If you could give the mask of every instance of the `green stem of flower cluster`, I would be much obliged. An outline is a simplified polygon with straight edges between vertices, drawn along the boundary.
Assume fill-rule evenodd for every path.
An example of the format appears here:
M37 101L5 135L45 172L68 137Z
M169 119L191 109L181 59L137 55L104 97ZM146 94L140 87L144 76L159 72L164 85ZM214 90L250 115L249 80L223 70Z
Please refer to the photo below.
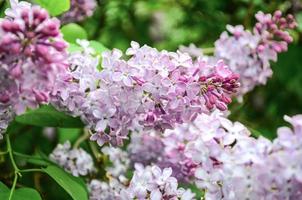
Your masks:
M10 160L11 160L12 165L14 169L14 179L12 187L10 193L8 200L11 200L15 189L18 178L18 176L22 176L21 175L19 168L17 166L13 156L13 151L11 145L10 139L8 134L6 134L7 151L9 155Z
M14 152L12 148L11 143L9 136L9 134L6 134L7 151L5 152L1 152L1 154L9 154L9 157L13 167L14 171L14 177L13 184L11 188L8 200L10 200L13 198L13 194L15 190L19 175L21 178L22 174L20 173L33 172L43 172L43 170L41 169L28 169L20 170L17 165L14 158L14 155L26 158L33 158L33 157L31 156L16 152ZM41 159L37 157L36 159Z
M73 146L73 148L78 148L82 142L83 142L89 138L90 136L89 130L85 129L84 130L84 134L76 140Z

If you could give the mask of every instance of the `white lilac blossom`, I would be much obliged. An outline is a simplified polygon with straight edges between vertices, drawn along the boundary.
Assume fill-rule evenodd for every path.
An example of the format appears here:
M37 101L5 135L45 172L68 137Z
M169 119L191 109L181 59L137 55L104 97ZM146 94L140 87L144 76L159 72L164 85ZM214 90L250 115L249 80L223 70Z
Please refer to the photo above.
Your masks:
M149 199L152 200L160 200L164 199L175 200L194 200L195 194L189 189L185 189L178 187L177 179L171 176L172 172L172 168L166 168L162 170L156 166L150 166L144 167L140 164L136 164L134 173L132 178L129 183L123 183L117 179L109 176L107 181L100 181L93 179L88 185L90 200L130 200L134 199L145 200Z
M93 160L91 156L84 150L80 148L76 149L72 149L69 141L68 141L63 144L58 144L57 146L49 156L50 159L62 167L67 171L71 173L74 176L85 176L94 171L95 170Z
M102 148L102 153L107 156L108 156L110 161L111 161L111 165L106 167L106 172L110 174L112 176L122 181L126 179L125 175L127 171L129 168L130 162L127 152L126 152L121 149L117 147L107 147L107 146Z
M123 198L128 199L141 199L160 200L164 199L179 200L177 199L186 200L192 200L195 196L190 190L186 190L178 187L178 183L176 178L172 177L172 168L165 168L162 170L157 166L152 166L143 167L142 165L136 164L134 174L127 189L122 192Z
M302 115L298 115L291 118L287 116L284 119L292 124L293 129L286 127L282 127L278 129L278 137L271 142L263 137L256 139L248 136L248 134L239 134L235 142L231 145L226 144L219 139L215 137L215 140L207 140L201 137L198 139L189 143L187 147L187 155L200 164L195 173L196 181L196 185L201 189L205 189L205 199L224 199L228 200L235 199L301 199L302 197L302 139ZM238 130L242 129L246 132L241 125ZM228 127L231 127L229 123Z
M70 3L70 9L60 17L62 24L65 24L73 22L78 22L83 20L88 17L92 16L94 11L95 10L97 5L96 0L71 0Z
M67 45L63 39L59 30L60 23L57 19L49 17L47 11L37 6L33 6L26 2L19 2L15 0L11 0L11 8L7 9L5 18L0 20L0 107L9 106L5 111L1 108L0 116L1 124L1 129L6 127L4 121L8 121L9 116L23 114L27 108L37 108L39 104L45 103L49 102L50 97L57 74L64 73L66 69L66 49ZM8 116L3 115L9 112Z
M242 25L234 26L227 25L227 29L229 33L223 32L220 37L215 43L215 50L214 57L217 59L223 59L233 71L239 74L241 86L238 94L241 96L250 91L256 86L261 84L265 84L267 80L272 74L272 70L270 66L270 61L277 62L277 55L282 52L287 51L288 44L292 42L292 38L287 31L287 29L292 29L296 27L296 23L292 15L287 15L286 17L282 17L281 11L276 11L273 15L264 13L260 11L255 15L257 22L252 32L245 30Z
M89 196L89 200L129 200L126 198L121 198L121 191L125 189L127 187L126 186L119 182L117 179L113 178L109 178L109 180L107 181L100 181L95 179L91 180L89 184L88 185Z
M87 125L94 133L91 138L101 146L106 142L116 145L122 145L124 139L128 138L129 131L151 129L162 131L168 128L172 128L177 124L192 121L198 113L208 113L214 109L226 110L228 105L231 101L230 97L239 86L238 82L238 76L230 71L222 61L218 61L216 65L211 66L204 62L199 60L194 61L186 54L163 51L159 51L146 45L140 47L136 42L132 42L126 53L130 58L126 61L122 57L122 52L116 49L111 52L104 52L102 56L102 71L97 71L97 58L93 58L87 51L71 54L69 60L73 60L69 70L69 76L61 77L58 81L56 87L56 97L53 102L59 110L64 110L75 116L80 116ZM76 59L72 59L75 55Z

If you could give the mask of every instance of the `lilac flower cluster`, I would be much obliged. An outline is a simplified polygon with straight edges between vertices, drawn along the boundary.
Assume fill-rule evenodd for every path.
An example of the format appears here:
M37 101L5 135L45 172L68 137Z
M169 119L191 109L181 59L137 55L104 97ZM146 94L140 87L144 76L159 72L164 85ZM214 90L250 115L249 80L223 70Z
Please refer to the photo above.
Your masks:
M9 116L18 115L24 113L27 108L36 108L40 104L49 102L50 96L55 80L56 75L60 73L64 73L66 69L66 49L67 45L60 35L59 28L60 24L58 20L49 17L47 11L37 6L33 6L28 3L11 0L11 4L12 8L6 10L6 17L0 21L0 62L1 66L0 71L0 107L8 107L5 110L1 109L1 129L5 128L11 119Z
M223 140L224 145L230 145L243 133L248 135L249 133L244 126L237 122L233 126L231 122L224 118L222 113L215 111L211 115L201 114L191 123L183 124L178 126L172 130L166 130L163 135L146 133L136 137L141 137L140 141L138 138L131 142L128 148L130 158L133 163L141 163L145 165L155 164L162 168L171 167L173 171L173 176L181 182L188 183L194 181L194 174L196 170L200 165L200 162L196 162L190 155L186 154L189 142L197 140L200 136L204 141L217 139L218 140ZM152 151L153 149L149 148L151 141L153 142L153 146L156 147L160 145L162 146L161 150ZM156 153L153 160L149 159L148 154L154 155L152 154ZM204 155L208 151L203 151L203 148L200 153Z
M83 20L88 17L92 16L94 11L95 10L97 5L96 0L71 0L70 3L70 9L60 17L62 24L65 24L73 22L78 22Z
M50 159L62 167L67 171L71 173L74 176L85 176L94 171L95 171L93 160L91 156L87 152L80 148L78 149L72 149L69 141L68 141L63 144L58 144L57 146L49 156Z
M206 191L205 195L206 199L281 199L302 199L302 162L301 158L302 152L302 116L298 115L291 118L286 116L285 119L293 125L293 130L287 127L278 128L278 137L272 142L262 137L256 139L248 136L248 132L242 125L234 124L233 128L228 121L222 120L220 125L226 128L225 123L235 131L231 140L226 140L221 137L221 132L217 131L212 137L213 139L208 140L202 135L196 140L187 144L186 155L190 157L196 162L201 163L195 173L196 181L196 185L200 188Z
M104 181L92 180L88 186L90 194L90 200L106 200L104 199L127 200L133 199L146 200L148 199L153 200L160 200L164 199L179 200L194 200L195 194L189 189L185 189L178 187L177 179L171 176L172 172L172 168L166 168L162 170L157 166L150 166L144 167L141 165L137 164L132 178L129 184L122 183L116 179L112 177L108 177L109 181Z
M273 15L264 13L260 11L256 15L257 22L252 32L245 30L242 25L235 26L235 27L228 25L226 29L230 32L230 36L227 32L223 32L220 37L215 43L215 53L214 55L216 59L223 59L235 73L240 74L241 86L239 95L243 95L253 89L256 85L265 84L268 78L272 75L272 71L270 67L270 61L276 62L277 58L277 54L282 52L287 51L287 45L292 42L292 38L286 30L296 28L296 23L292 15L287 15L286 17L282 17L281 11L276 11Z
M129 199L148 199L148 196L151 200L172 199L190 200L194 199L195 194L193 194L190 190L186 190L182 188L178 188L178 183L176 178L172 177L172 168L166 168L162 170L157 166L151 166L145 167L144 166L136 164L134 174L127 189L123 191L123 195Z
M292 15L287 15L286 17L282 17L282 13L280 11L276 11L273 15L259 12L256 15L257 22L254 27L252 32L245 30L242 25L233 26L229 25L226 26L228 32L223 32L220 37L215 43L214 56L207 56L203 54L203 49L196 47L193 43L188 46L180 46L179 49L181 52L185 52L195 58L201 57L200 58L210 63L215 63L218 59L223 59L230 68L232 70L240 75L240 80L241 86L238 93L237 92L240 101L244 94L252 90L255 86L266 83L267 79L272 76L272 71L270 67L270 61L276 62L278 53L287 51L288 44L292 42L292 38L287 31L289 29L294 29L297 25Z
M101 181L94 179L88 184L89 196L89 200L129 200L126 198L122 198L121 195L121 191L124 190L125 190L126 186L124 185L116 179L114 178L109 178L109 180L107 181Z
M185 151L186 143L192 139L192 135L187 128L189 128L188 124L184 124L172 130L166 130L164 134L158 133L151 131L146 132L143 134L138 134L132 135L130 144L127 149L133 167L135 163L139 163L145 166L156 164L161 168L165 168L170 167L172 170L172 175L179 181L183 183L187 183L191 181L194 176L194 172L198 165L185 155Z
M53 102L55 106L76 116L80 116L95 132L91 138L101 146L106 142L116 145L121 145L131 130L139 130L147 128L163 131L168 128L173 128L175 125L194 120L198 113L208 113L215 108L226 111L228 105L231 101L230 96L239 87L237 75L232 73L222 61L213 66L199 60L194 61L186 54L178 53L157 50L148 46L139 47L138 43L132 42L132 47L128 49L126 54L131 57L127 60L122 59L122 52L116 49L111 52L103 52L102 64L103 70L97 71L96 67L98 63L97 58L92 57L90 51L79 52L71 54L69 59L70 65L68 76L60 77L57 82L56 89L56 97Z
M204 190L206 199L224 199L228 200L235 199L298 199L302 198L302 162L301 158L302 152L302 115L298 115L291 118L286 116L285 119L293 125L293 130L284 126L278 130L278 137L272 142L262 137L256 139L250 136L251 134L245 126L238 122L233 123L224 117L221 112L215 112L210 115L203 114L198 116L193 123L180 125L175 130L166 130L165 135L159 138L158 135L152 136L152 141L165 145L163 153L159 153L158 158L154 163L163 168L172 167L174 176L181 182L195 182L196 186ZM147 160L141 160L147 153L144 148L150 149L144 145L145 141L141 141L130 144L130 158L136 155L136 152L142 151L142 155L134 158L133 161L150 164ZM179 170L181 166L187 166L187 170ZM191 165L180 165L190 160ZM131 152L135 148L135 153ZM165 164L160 166L161 162Z

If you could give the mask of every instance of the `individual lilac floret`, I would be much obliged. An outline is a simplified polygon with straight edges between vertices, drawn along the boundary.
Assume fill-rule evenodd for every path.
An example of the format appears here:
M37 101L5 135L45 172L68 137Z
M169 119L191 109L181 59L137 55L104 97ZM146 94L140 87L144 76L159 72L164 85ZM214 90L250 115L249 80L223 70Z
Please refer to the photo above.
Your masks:
M50 17L46 11L38 6L34 6L25 2L19 2L11 0L12 7L6 11L6 17L0 21L0 56L1 72L0 70L1 81L8 85L7 91L0 91L0 102L9 101L13 111L18 115L24 113L27 108L36 108L40 104L49 102L50 96L57 74L64 73L66 69L66 44L62 38L59 29L60 24L58 20Z
M63 144L58 144L57 146L54 150L49 156L50 159L55 162L69 172L74 176L85 176L91 173L95 170L93 160L91 156L87 152L80 148L78 149L72 149L69 141L68 141Z
M96 0L71 0L70 3L70 10L63 14L60 18L62 24L65 24L73 22L78 22L83 20L88 17L92 16L94 11L95 10L97 5Z
M276 11L273 15L269 14L265 14L260 11L256 15L257 22L252 32L245 30L242 25L235 26L235 27L228 25L227 29L230 34L223 32L220 37L215 43L215 55L216 59L223 59L232 70L240 75L240 79L241 85L239 93L240 97L251 90L256 86L260 84L265 84L268 78L272 76L272 71L270 67L270 61L276 62L278 53L286 51L288 44L292 42L292 38L287 31L289 29L293 29L296 27L296 23L292 15L287 15L286 17L282 17L281 11Z
M166 168L162 170L156 166L151 166L145 167L137 164L135 167L135 171L129 186L124 192L123 190L125 196L128 196L128 199L148 199L148 196L152 200L171 199L175 200L179 199L184 200L190 200L194 199L195 195L189 190L185 190L182 188L178 188L178 184L177 179L171 176L172 172L172 168Z

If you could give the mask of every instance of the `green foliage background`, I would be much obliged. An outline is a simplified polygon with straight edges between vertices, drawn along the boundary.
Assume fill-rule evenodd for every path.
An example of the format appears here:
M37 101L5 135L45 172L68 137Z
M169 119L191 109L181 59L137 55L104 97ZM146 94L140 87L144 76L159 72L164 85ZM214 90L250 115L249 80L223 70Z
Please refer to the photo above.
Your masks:
M245 97L242 104L235 102L231 105L231 119L240 121L249 127L255 136L262 135L271 139L276 137L276 128L286 124L283 119L283 114L292 115L302 113L302 2L298 0L275 1L265 0L98 0L98 6L93 16L80 23L65 25L62 29L65 39L72 43L78 38L86 38L94 41L95 48L101 52L105 47L126 50L132 40L161 49L176 50L179 45L186 45L193 43L202 48L212 47L214 42L225 29L226 24L241 24L250 29L255 22L254 15L257 11L272 12L279 9L286 13L291 13L295 15L299 24L298 30L292 31L295 42L289 47L289 51L280 55L277 63L272 64L274 75L265 86L259 86ZM45 154L49 154L58 142L69 140L74 141L81 133L81 129L76 128L84 126L77 120L57 113L51 108L46 107L38 112L29 112L25 118L19 117L10 127L8 131L10 135L14 151L41 157ZM18 187L25 186L35 188L42 194L43 199L70 199L68 188L66 192L50 178L62 173L52 169L55 173L49 176L42 175L41 173L25 174L18 181ZM0 192L8 189L1 186L1 182L11 187L13 176L9 159L0 154ZM51 140L46 139L42 132L43 121L51 120L53 126L57 127L57 137ZM45 166L48 161L20 158L16 158L17 164L28 168L38 165ZM2 17L7 4L5 0L0 0L0 13ZM0 142L0 150L4 151L4 141ZM64 127L60 126L62 118L66 122ZM71 45L69 51L75 50L77 46ZM85 143L82 147L89 151L88 144ZM55 16L59 13L57 9L52 8ZM41 2L48 6L48 1L38 0ZM49 115L41 115L45 110ZM97 165L101 166L103 163L97 161ZM48 0L52 2L61 0ZM96 42L104 44L103 46Z

